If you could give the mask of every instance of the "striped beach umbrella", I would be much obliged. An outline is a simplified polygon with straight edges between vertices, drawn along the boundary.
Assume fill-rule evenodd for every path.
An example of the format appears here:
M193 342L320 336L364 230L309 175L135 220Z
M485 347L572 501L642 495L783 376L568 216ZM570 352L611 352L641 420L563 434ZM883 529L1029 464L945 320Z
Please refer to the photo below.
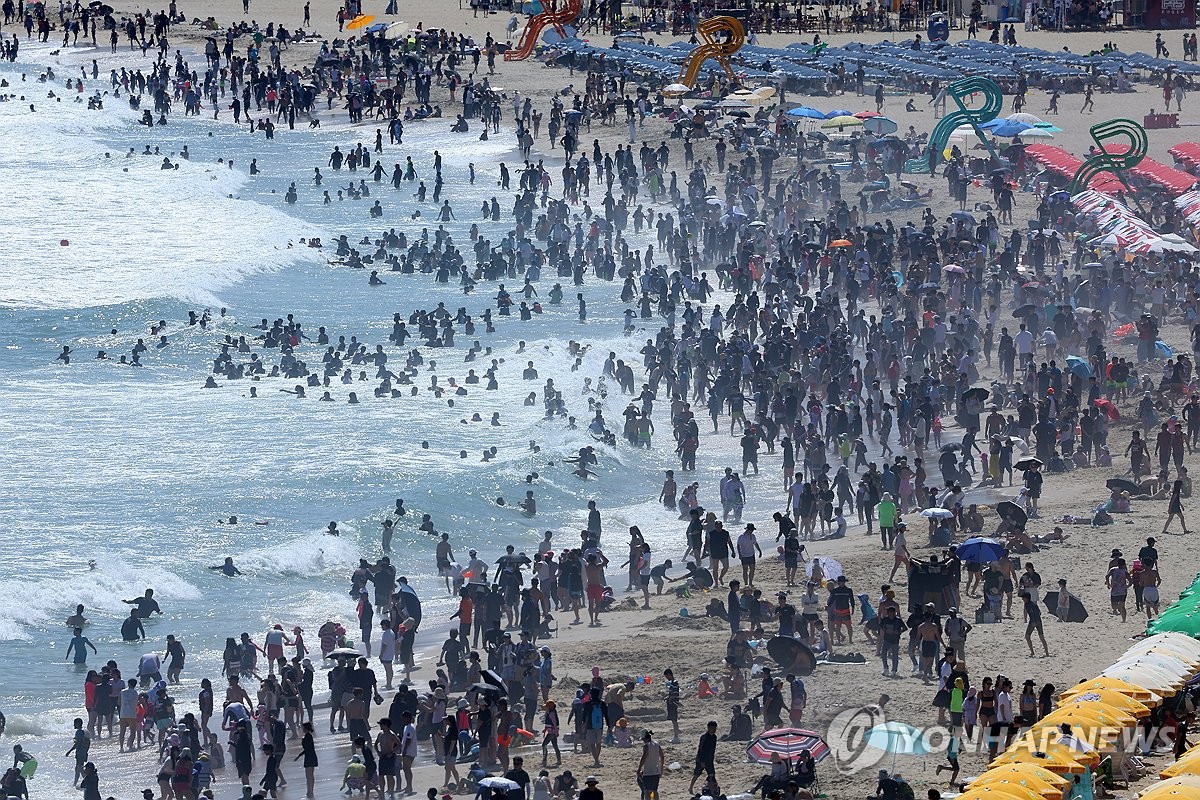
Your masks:
M767 764L771 763L773 755L785 760L792 760L798 757L802 751L807 749L815 762L819 762L829 755L829 747L819 734L810 730L786 727L765 731L754 739L747 748L747 755L752 762Z

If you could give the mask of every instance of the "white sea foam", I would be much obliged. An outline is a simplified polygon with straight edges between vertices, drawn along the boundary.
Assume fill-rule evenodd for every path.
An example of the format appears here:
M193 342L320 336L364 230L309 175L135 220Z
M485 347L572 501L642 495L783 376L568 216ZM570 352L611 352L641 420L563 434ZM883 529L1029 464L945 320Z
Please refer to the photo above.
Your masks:
M313 232L294 218L262 204L232 198L243 186L246 176L220 165L181 161L179 170L160 170L161 157L137 156L129 158L107 149L92 138L115 124L129 124L115 111L83 112L76 103L50 101L42 96L31 113L28 102L11 101L0 105L0 169L5 175L5 246L0 251L0 308L82 308L155 298L169 298L216 305L215 294L255 271L276 269L310 255L297 241Z

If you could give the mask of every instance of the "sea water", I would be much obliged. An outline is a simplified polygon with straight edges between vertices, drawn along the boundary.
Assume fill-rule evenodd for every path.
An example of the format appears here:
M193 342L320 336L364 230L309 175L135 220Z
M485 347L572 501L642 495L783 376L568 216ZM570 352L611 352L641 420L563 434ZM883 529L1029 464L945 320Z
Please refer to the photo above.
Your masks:
M421 274L380 273L387 286L369 287L366 272L326 263L338 234L355 241L393 227L412 238L434 228L435 203L417 204L414 184L374 184L368 171L336 172L325 165L332 147L372 146L377 124L278 131L273 142L223 120L173 115L169 125L147 130L123 99L106 98L104 111L90 111L61 83L93 55L82 48L51 84L34 81L49 48L33 46L0 72L26 100L0 103L3 245L0 249L0 457L5 485L0 498L5 544L0 576L0 703L13 737L47 756L64 748L70 718L81 712L83 672L63 661L69 632L62 621L82 602L91 621L85 633L99 649L89 667L115 657L126 672L173 632L189 651L183 686L173 693L190 709L201 677L218 677L223 640L246 631L258 640L273 623L302 626L311 648L323 621L338 619L356 636L348 577L360 557L380 558L379 523L400 496L409 510L394 536L392 560L425 600L423 629L436 638L455 605L434 573L434 540L415 529L422 513L430 513L462 561L471 546L494 559L508 542L532 553L544 530L554 530L560 547L577 543L588 499L598 499L618 590L628 524L643 526L659 560L682 553L682 526L655 500L663 469L675 467L665 396L657 403L654 449L599 448L599 479L581 482L560 461L592 441L583 378L598 375L609 350L641 369L638 351L661 322L624 337L618 284L588 282L589 321L579 323L569 279L563 306L548 306L549 275L537 284L546 312L529 322L496 316L496 334L484 335L480 312L494 303L494 283L469 294ZM474 387L451 408L428 392L428 367L418 376L419 396L375 400L372 382L332 386L334 404L282 394L295 381L263 379L253 400L246 379L201 389L224 334L252 335L251 325L293 313L314 338L318 325L402 357L387 341L393 313L436 306L466 307L478 322L478 338L504 360L497 392ZM403 142L379 155L387 168L411 155L432 196L434 149L442 155L445 190L459 220L444 225L470 260L470 223L495 243L510 229L512 196L498 187L498 162L520 165L508 128L487 142L448 132L454 118L407 124ZM129 599L153 586L165 613L147 622L146 644L122 644L118 630ZM463 364L468 340L459 332L455 350L422 350L441 380L486 369L487 359ZM562 391L579 430L521 403L548 378ZM371 198L321 205L321 192L366 178ZM98 350L127 354L139 337L150 346L141 369L93 359ZM69 759L44 757L39 790L69 779ZM613 387L603 409L614 430L628 401ZM711 497L720 467L702 454L698 479ZM513 507L529 488L537 492L539 514L527 520ZM482 221L478 208L494 195L506 211L501 222ZM593 345L576 372L566 349L572 338ZM209 569L231 555L245 575L231 580ZM148 326L166 319L169 347L157 351ZM213 312L208 330L186 325L187 310ZM318 364L324 348L308 342L299 357ZM53 361L64 344L76 351L69 367ZM536 362L538 381L520 380L526 359ZM294 180L301 200L289 208L282 195ZM311 235L323 238L324 252L299 245ZM339 522L340 539L321 534L330 519ZM382 221L367 214L376 198L386 209ZM326 175L320 191L310 183L316 166ZM111 88L103 74L85 92ZM497 460L484 464L481 452L497 446ZM344 402L350 388L363 399L357 407ZM161 154L125 156L149 145ZM540 481L527 488L524 477L536 469ZM468 163L475 163L476 184L468 186ZM181 168L160 170L164 155ZM263 174L246 175L252 157ZM241 525L217 524L235 513ZM485 422L463 424L477 411ZM503 426L486 422L497 410ZM410 219L419 208L430 221Z

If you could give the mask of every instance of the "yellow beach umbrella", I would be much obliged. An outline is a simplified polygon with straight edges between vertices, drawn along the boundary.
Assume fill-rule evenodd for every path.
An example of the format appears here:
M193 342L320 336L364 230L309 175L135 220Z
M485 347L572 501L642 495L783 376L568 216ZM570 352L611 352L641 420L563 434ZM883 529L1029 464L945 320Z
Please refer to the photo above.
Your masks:
M1014 783L996 783L980 786L973 785L957 797L963 800L1015 800L1048 800L1045 796L1034 790Z
M1166 779L1184 776L1200 776L1200 753L1193 752L1191 755L1186 754L1177 761L1161 770L1159 774L1160 778Z
M1141 800L1200 800L1200 784L1182 782L1194 776L1186 776L1173 778L1153 785L1143 791L1138 795Z
M367 14L363 14L355 17L345 24L346 29L353 30L364 28L376 20L375 16Z
M1040 740L1043 738L1028 733L1015 741L1006 751L991 762L991 767L1014 764L1031 764L1059 774L1077 774L1085 772L1087 767L1096 765L1099 761L1098 755L1094 752L1079 751L1054 739Z
M1171 778L1152 784L1141 791L1138 796L1143 797L1151 793L1173 789L1193 789L1200 788L1200 776L1188 774Z
M989 770L974 781L967 787L967 791L978 789L983 790L1004 792L1011 794L1010 787L1018 787L1026 792L1030 792L1040 800L1061 800L1064 793L1064 786L1069 786L1069 782L1056 776L1062 785L1030 778L1025 778L1014 775L1010 776L999 775L994 778L990 777L988 773L994 770ZM1048 770L1041 770L1048 773Z
M968 785L967 789L991 785L996 782L1007 783L1015 783L1033 789L1051 800L1062 795L1071 786L1071 782L1058 774L1042 767L1028 763L1013 763L994 767L986 771Z
M1060 702L1065 702L1072 698L1084 693L1101 690L1111 690L1132 698L1147 705L1156 706L1162 703L1162 699L1160 695L1140 685L1114 677L1102 676L1070 686L1060 694Z
M856 126L862 126L864 121L853 116L843 115L829 119L822 123L821 128L838 128Z
M1152 709L1147 705L1115 690L1107 689L1102 689L1074 695L1063 702L1060 707L1066 707L1076 705L1097 704L1121 710L1140 718L1148 716Z
M1136 715L1096 703L1077 703L1061 707L1041 719L1035 727L1042 727L1046 725L1059 725L1065 723L1075 726L1097 726L1121 728L1134 727L1137 723Z

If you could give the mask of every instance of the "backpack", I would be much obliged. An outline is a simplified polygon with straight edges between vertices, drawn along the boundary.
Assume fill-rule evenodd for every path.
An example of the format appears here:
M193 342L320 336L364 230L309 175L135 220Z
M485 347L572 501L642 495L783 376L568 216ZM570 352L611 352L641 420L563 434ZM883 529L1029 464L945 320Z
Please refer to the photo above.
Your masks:
M592 704L590 716L590 723L589 727L594 730L599 730L604 728L604 717L603 710L600 703L597 702Z

